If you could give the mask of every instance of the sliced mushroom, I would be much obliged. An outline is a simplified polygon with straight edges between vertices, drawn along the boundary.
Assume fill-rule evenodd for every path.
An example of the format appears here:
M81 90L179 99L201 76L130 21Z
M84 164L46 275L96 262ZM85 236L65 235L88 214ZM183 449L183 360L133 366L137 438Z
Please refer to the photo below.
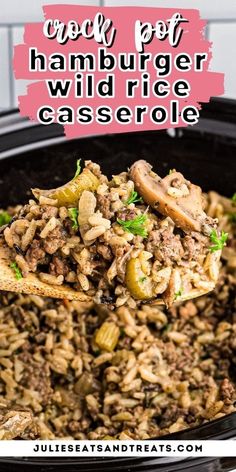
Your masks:
M193 184L186 180L181 173L174 171L163 179L153 172L150 164L143 160L139 160L133 164L130 170L130 176L134 183L137 190L144 200L147 203L162 214L171 218L177 226L187 232L192 231L202 232L209 235L214 227L214 220L206 215L203 209L203 198L201 188Z

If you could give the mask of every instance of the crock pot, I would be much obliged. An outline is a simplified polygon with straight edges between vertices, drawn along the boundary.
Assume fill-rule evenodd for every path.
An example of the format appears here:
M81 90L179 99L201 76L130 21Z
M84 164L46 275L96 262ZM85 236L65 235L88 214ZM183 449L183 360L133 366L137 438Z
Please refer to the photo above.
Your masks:
M87 137L69 141L65 139L63 128L59 125L44 126L30 121L20 116L17 110L0 113L0 208L27 201L30 187L52 188L59 185L70 179L74 173L75 163L78 158L91 159L99 163L106 174L118 173L131 165L134 160L143 158L152 163L162 176L171 168L176 168L190 180L197 183L206 191L211 189L230 197L236 190L236 101L223 99L212 99L210 103L204 106L198 124L193 127L174 130L128 133ZM147 472L197 471L206 472L236 470L236 458L124 458L19 458L0 458L0 472L29 471L42 471L87 472L100 471ZM236 439L236 413L227 416L199 427L170 435L167 439L219 439L223 440ZM232 367L232 376L236 382L236 369Z

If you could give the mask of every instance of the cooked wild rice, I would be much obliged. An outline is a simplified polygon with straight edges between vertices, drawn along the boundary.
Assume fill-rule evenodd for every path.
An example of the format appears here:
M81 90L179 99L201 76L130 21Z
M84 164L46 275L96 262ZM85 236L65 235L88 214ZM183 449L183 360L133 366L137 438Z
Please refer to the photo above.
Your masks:
M212 192L209 196L209 213L220 220L220 227L229 233L229 242L223 253L223 264L216 290L212 293L198 299L174 306L169 310L143 305L138 308L123 305L112 311L105 306L47 299L41 297L2 293L0 315L0 439L16 437L49 439L58 438L93 439L113 438L126 439L144 439L163 435L198 425L236 411L235 373L236 363L235 258L235 243L236 225L231 221L229 201ZM113 346L108 350L97 346L101 342L104 323L113 335ZM85 251L81 263L85 277L89 272L88 255ZM14 426L9 432L9 418Z
M176 226L172 219L154 211L137 194L131 171L114 176L110 183L97 164L87 161L83 172L78 176L77 189L83 184L85 189L77 195L70 190L64 203L66 190L44 191L34 189L35 200L31 200L20 211L4 230L5 243L11 248L13 261L17 263L24 277L30 272L36 272L42 281L55 285L68 284L78 291L85 291L89 297L95 297L97 303L107 303L111 309L128 304L131 309L139 305L141 300L163 298L167 306L171 306L179 295L191 298L200 290L206 292L213 289L218 277L218 269L221 250L211 253L210 231L215 230L217 220L209 216L204 224L201 222L203 230L186 230L183 215L184 200L177 202L179 212ZM174 172L166 177L171 184L168 190L167 198L174 197L166 206L176 205L175 198L186 197L195 187L178 173ZM201 221L202 214L193 195L193 199L187 203L187 215L191 206L197 208L197 215L195 219ZM85 173L96 187L91 190ZM48 197L54 193L55 199ZM71 181L67 185L76 185Z

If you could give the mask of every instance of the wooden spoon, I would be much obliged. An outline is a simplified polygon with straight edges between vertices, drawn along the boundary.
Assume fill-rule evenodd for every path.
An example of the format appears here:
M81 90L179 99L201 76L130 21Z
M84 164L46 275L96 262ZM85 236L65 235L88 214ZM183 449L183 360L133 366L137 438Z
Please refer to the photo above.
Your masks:
M58 286L54 285L50 285L43 282L34 274L30 273L27 277L17 280L13 271L9 265L9 261L11 260L10 251L7 246L0 245L0 290L6 291L10 291L20 293L30 294L61 299L75 300L83 302L91 301L90 297L88 297L85 293L77 291L71 288L64 285Z
M9 266L10 256L10 251L8 247L0 244L0 290L5 291L43 296L59 299L64 299L85 302L91 302L91 298L83 292L77 291L65 285L58 286L54 285L50 285L42 281L34 274L30 273L27 277L17 280L13 271ZM177 303L204 295L210 291L194 289L186 294L181 294L175 302ZM154 300L146 301L145 304L158 305L165 305L163 298L158 298ZM212 288L209 290L214 290L214 284L212 284Z
M175 222L176 226L182 228L185 232L194 231L209 235L214 226L214 220L208 218L202 207L202 193L200 187L196 186L185 180L183 175L174 171L163 179L153 172L151 166L145 161L141 160L134 163L130 170L130 177L134 182L135 186L146 203L150 205L164 215L169 217ZM17 280L13 271L10 267L11 256L9 248L0 241L0 290L10 291L28 294L33 294L55 298L73 300L77 300L83 302L93 301L85 292L77 291L65 285L50 285L40 280L37 275L31 273L24 278ZM214 289L215 283L209 278L207 287L203 289L193 289L187 293L179 294L175 300L175 283L170 283L167 291L159 298L155 299L145 300L145 303L170 306L173 302L176 303L198 297L205 294ZM188 189L187 195L174 198L168 194L170 187L175 192L179 190L171 186L174 181L178 181ZM217 257L218 257L217 264L219 264L221 251L219 251ZM79 177L81 178L86 172L86 168ZM58 190L65 192L64 186ZM70 185L75 184L74 179ZM82 184L83 180L80 184L80 190Z

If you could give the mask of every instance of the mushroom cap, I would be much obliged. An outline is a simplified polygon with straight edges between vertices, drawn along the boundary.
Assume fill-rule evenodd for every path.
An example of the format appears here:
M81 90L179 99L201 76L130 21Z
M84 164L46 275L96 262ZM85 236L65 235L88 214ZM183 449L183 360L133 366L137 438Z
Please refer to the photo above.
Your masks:
M152 166L144 160L139 160L134 163L130 170L130 176L133 181L138 192L146 203L163 215L168 216L173 220L176 226L187 232L193 231L202 232L209 235L214 225L214 220L210 221L203 209L203 198L201 188L186 180L182 174L175 171L163 178L152 171ZM174 196L170 195L170 189L181 195L181 191L176 191L172 184L177 181L185 187L189 191L184 194L179 196Z

